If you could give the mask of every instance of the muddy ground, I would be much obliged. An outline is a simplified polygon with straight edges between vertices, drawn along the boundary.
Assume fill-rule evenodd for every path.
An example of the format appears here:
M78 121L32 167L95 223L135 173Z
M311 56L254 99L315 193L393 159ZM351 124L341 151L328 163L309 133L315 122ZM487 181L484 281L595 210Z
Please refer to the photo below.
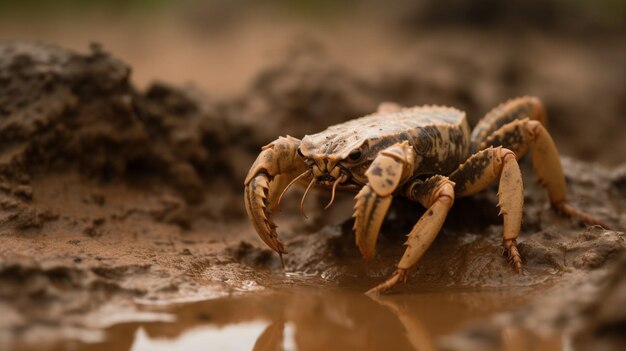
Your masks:
M528 89L541 85L541 70L528 68L539 63L501 54L486 65L448 62L433 54L415 58L430 69L416 71L412 65L377 75L363 75L332 60L318 41L299 43L273 65L263 70L240 97L216 100L200 90L157 83L139 91L131 82L131 68L96 44L84 54L45 44L5 43L0 46L0 248L0 349L41 349L42 344L51 349L127 347L157 336L174 338L195 325L226 325L263 317L273 321L255 338L255 349L280 349L284 334L295 328L294 345L303 350L330 345L358 348L395 343L398 349L468 349L504 349L519 339L536 346L526 332L542 337L547 350L563 341L583 350L588 344L613 350L623 346L626 317L624 292L624 229L626 225L626 164L612 168L563 156L571 203L600 218L617 231L590 227L552 212L528 162L524 163L526 202L520 247L526 265L524 276L516 275L501 254L501 221L497 214L496 188L471 198L458 200L441 233L406 283L391 295L372 300L360 294L388 275L401 255L404 236L423 212L418 205L396 200L383 227L376 260L366 265L361 262L351 231L349 195L324 214L316 203L328 199L325 193L307 204L312 219L306 221L297 214L295 201L290 201L278 218L282 238L288 249L284 274L277 256L264 247L245 218L241 194L243 177L262 145L284 133L299 136L322 129L327 125L371 112L380 101L394 100L405 104L446 102L467 110L473 123L496 102L526 92L543 97L557 142L566 140L565 153L589 159L601 153L596 142L608 123L615 134L626 129L623 82L619 76L597 75L601 62L612 62L616 57L590 58L589 73L576 76L582 85L597 87L602 79L604 90ZM607 137L617 148L601 154L606 164L623 162L623 138ZM391 337L369 337L366 330L388 330ZM144 306L178 305L162 310ZM525 72L533 72L540 77L527 80ZM344 323L355 319L361 328ZM594 124L586 123L594 110Z

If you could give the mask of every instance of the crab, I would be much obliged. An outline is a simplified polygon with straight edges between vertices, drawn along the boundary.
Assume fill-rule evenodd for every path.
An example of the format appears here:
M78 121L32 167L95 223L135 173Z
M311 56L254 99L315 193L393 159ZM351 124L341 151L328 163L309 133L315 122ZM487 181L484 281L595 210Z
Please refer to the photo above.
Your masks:
M263 148L244 181L244 202L248 216L261 239L281 256L287 251L279 240L271 213L278 207L285 192L296 182L307 186L300 205L312 187L331 190L330 206L337 190L356 192L353 218L356 244L364 260L371 260L374 256L379 231L394 196L404 196L423 205L427 209L407 236L406 249L395 270L387 279L371 289L367 293L382 293L407 280L409 270L414 267L438 234L456 198L468 196L484 190L493 182L499 181L498 204L503 220L502 234L504 250L517 273L523 273L522 259L516 242L521 226L524 197L524 189L518 160L531 149L534 173L547 191L552 208L564 215L576 217L591 225L608 226L593 217L569 205L566 199L566 183L556 146L546 128L546 114L542 102L537 97L522 97L507 101L488 112L471 132L464 111L444 106L421 106L406 108L394 103L382 103L376 113L332 126L319 133L304 136L301 140L290 136L280 137Z

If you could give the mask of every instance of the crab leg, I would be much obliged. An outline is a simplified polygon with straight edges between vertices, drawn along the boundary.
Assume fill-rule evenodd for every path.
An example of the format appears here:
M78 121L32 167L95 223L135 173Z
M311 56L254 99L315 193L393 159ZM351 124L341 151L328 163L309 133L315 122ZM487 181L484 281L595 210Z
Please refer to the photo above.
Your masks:
M527 118L538 122L544 126L548 125L544 106L538 98L527 96L510 100L497 106L487 113L485 117L480 120L472 132L472 154L484 149L490 145L495 146L503 146L511 149L517 153L512 146L503 144L499 145L488 144L488 139L502 127L514 121Z
M503 148L490 148L479 152L471 157L448 178L443 176L434 176L422 183L416 182L407 186L407 197L418 201L428 209L409 234L406 250L393 275L381 284L367 292L375 294L389 290L399 283L406 280L409 269L415 265L433 241L441 228L456 196L466 196L481 191L499 178L500 180L499 196L501 212L504 217L503 242L515 267L521 272L521 259L515 241L520 229L523 206L523 188L520 170L513 152Z
M509 148L515 153L517 158L522 157L528 150L532 148L533 168L540 182L547 190L553 208L566 215L578 217L588 224L597 225L608 228L606 224L583 212L573 208L566 201L566 183L556 146L550 135L541 122L535 120L521 119L512 122L502 127L488 138L486 142L487 146L503 146Z
M278 239L276 226L271 217L271 203L270 198L277 198L276 194L280 194L289 181L306 172L306 166L296 153L301 140L288 136L282 137L263 147L261 152L254 163L247 176L244 183L244 201L247 213L257 233L267 245L281 255L286 252L283 245ZM280 182L273 182L277 177L282 178Z
M414 162L413 148L405 141L392 145L378 154L366 172L368 182L355 197L356 202L353 217L355 218L354 229L356 236L356 243L364 259L369 260L374 256L377 237L383 220L391 203L393 193L404 180L412 173Z
M454 201L454 183L444 176L435 176L430 178L425 182L416 187L409 186L407 196L413 200L417 200L424 205L427 209L426 213L422 216L408 235L406 243L407 248L394 273L384 282L373 288L366 293L371 294L377 294L389 290L399 283L406 280L409 269L416 264L433 241L439 232Z
M499 201L500 213L503 217L503 245L511 261L518 273L522 273L522 260L516 244L516 239L520 231L523 211L524 193L523 183L520 169L513 151L501 147L495 148L491 147L475 154L456 170L450 177L456 184L455 190L458 197L468 196L483 190L499 178L500 180L498 195Z

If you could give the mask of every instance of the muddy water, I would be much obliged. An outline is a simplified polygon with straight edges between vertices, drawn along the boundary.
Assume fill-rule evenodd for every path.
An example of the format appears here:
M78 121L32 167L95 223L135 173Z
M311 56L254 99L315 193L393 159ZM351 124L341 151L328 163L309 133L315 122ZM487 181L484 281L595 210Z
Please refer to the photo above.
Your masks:
M106 329L104 342L93 344L64 343L56 346L57 349L94 350L330 350L441 350L438 338L452 333L474 321L486 317L492 313L512 310L540 293L542 289L526 290L434 290L374 297L365 296L360 289L346 289L294 287L239 293L205 301L164 306L143 304L140 309L152 322L118 324ZM561 350L561 341L557 339L543 339L521 329L503 331L502 344L508 350Z

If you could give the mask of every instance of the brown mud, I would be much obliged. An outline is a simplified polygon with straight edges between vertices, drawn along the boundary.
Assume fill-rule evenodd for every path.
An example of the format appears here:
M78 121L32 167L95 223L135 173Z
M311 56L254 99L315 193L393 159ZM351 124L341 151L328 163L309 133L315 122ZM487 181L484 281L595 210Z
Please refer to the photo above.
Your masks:
M381 100L421 101L450 87L448 79L407 74L374 78L362 76L331 61L316 43L297 47L282 62L262 72L243 96L217 101L199 91L155 84L142 91L131 85L131 68L95 45L85 55L42 44L8 43L0 45L0 313L0 349L79 349L189 349L189 345L225 343L225 348L260 349L378 348L391 345L398 349L506 348L509 343L524 339L530 349L558 349L566 336L575 345L623 346L624 310L610 307L624 305L623 262L616 260L626 245L623 232L586 227L576 220L561 217L550 210L545 192L536 184L528 161L523 164L526 185L524 221L519 247L525 261L525 275L518 276L503 257L495 188L471 198L458 200L438 238L404 284L392 294L373 299L361 294L390 274L403 251L404 236L423 212L418 205L397 199L384 225L374 261L363 264L351 232L351 196L344 196L328 213L308 202L313 219L306 221L298 215L292 200L278 216L279 231L289 253L282 272L278 257L261 244L244 216L241 193L243 177L262 145L282 134L302 135L322 129L327 125L371 112ZM562 157L572 203L620 230L626 227L626 173L623 166L612 170L599 165ZM459 91L447 100L471 112L474 123L492 101L461 85L473 79L455 81ZM549 119L558 129L566 118L585 118L584 111L550 114L563 101L547 97ZM567 148L584 153L586 144ZM588 128L580 124L572 127L579 133ZM509 79L503 79L498 85L514 85Z

